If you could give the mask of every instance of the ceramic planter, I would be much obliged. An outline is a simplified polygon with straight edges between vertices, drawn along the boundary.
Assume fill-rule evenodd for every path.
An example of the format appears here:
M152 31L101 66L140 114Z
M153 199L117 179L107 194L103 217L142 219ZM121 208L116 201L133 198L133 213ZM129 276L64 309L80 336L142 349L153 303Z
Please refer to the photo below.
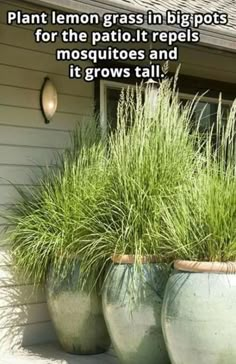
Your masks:
M181 261L175 262L175 271L171 276L168 281L164 298L162 314L162 326L165 339L170 356L172 364L232 364L236 363L236 347L235 343L236 331L236 263L212 263L204 262L200 263Z
M79 265L62 278L56 278L52 268L48 274L46 288L48 306L58 339L61 345L66 352L74 354L96 354L104 352L108 350L110 345L110 341L103 315L101 297L96 292L90 293L78 288L78 283L80 271Z
M134 266L133 258L129 256L124 256L120 258L115 257L113 262L118 263L113 265L106 279L103 292L103 309L106 322L113 346L121 364L167 364L169 361L162 333L161 324L161 309L163 296L165 287L168 277L168 272L155 263L155 259L142 257L142 264L138 268Z

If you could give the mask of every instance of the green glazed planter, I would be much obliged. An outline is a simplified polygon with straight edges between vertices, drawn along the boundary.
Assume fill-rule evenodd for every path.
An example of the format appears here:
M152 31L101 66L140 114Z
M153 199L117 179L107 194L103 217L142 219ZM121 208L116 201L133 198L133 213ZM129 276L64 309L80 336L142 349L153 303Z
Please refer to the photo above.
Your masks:
M162 314L162 328L172 364L236 364L236 346L235 342L236 332L236 263L209 263L205 262L199 263L193 262L177 261L175 264L175 271L168 281L164 298Z
M102 308L102 304L101 297L95 292L89 293L78 288L78 283L80 271L79 264L72 271L62 278L56 278L52 269L49 270L46 284L47 302L52 321L59 341L63 349L68 353L75 354L89 355L102 353L108 350L110 346L110 340L104 319Z
M162 333L161 324L161 309L163 296L165 287L168 277L168 272L156 264L152 263L143 264L135 271L134 264L120 264L113 265L106 279L103 292L103 307L104 315L113 346L121 364L170 364Z

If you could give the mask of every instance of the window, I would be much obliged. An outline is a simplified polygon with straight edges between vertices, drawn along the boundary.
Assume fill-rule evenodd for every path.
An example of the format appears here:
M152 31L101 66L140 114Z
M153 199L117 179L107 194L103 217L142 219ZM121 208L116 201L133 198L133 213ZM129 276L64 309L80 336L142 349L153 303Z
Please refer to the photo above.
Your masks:
M193 113L193 120L194 124L199 122L199 126L200 132L205 132L211 128L214 123L216 123L217 118L218 104L218 99L214 98L206 97L202 97L200 101L197 104ZM226 122L229 114L232 103L232 101L226 100L222 100L222 110L223 122ZM183 102L183 103L193 98L193 95L184 94L180 94L180 98Z
M120 98L121 90L129 86L134 88L134 85L111 81L100 81L100 117L102 129L104 135L107 133L108 129L115 130L117 123L117 111L118 103ZM194 111L193 116L193 122L195 123L199 122L200 117L200 131L204 133L211 128L214 123L216 122L218 106L218 99L210 97L202 97L198 103ZM228 117L232 103L232 101L228 100L222 100L222 109L223 121L227 122L226 121ZM184 103L188 101L193 99L193 95L190 94L180 93L180 100Z
M120 97L121 92L123 88L127 88L129 86L133 87L135 86L123 83L111 81L100 81L100 120L102 128L103 133L106 134L108 129L115 130L117 123L117 110L118 104Z

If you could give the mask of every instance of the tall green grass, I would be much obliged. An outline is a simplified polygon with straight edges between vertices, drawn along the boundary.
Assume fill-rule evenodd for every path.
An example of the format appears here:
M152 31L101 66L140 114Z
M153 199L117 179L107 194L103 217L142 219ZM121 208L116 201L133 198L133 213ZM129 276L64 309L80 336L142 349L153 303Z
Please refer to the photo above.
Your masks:
M172 87L172 81L164 80L158 90L156 110L154 115L143 101L143 91L142 87L127 90L122 93L118 109L118 128L108 139L110 179L109 187L98 210L98 214L93 216L91 226L94 233L92 238L87 244L82 246L80 253L83 258L83 267L85 271L93 270L100 271L110 260L112 255L122 255L126 254L135 255L137 264L143 255L155 255L161 263L169 261L162 247L163 241L162 235L163 225L162 216L163 202L168 201L168 206L175 206L175 199L183 185L187 185L194 177L199 161L196 135L191 130L191 105L182 106L179 100L178 94Z
M184 186L178 197L176 205L171 208L164 200L162 213L163 225L163 243L162 248L164 253L171 259L184 259L198 261L218 261L222 262L235 261L236 257L236 141L236 102L233 103L230 114L226 123L222 123L221 104L219 101L219 106L217 120L210 131L205 137L205 146L202 152L202 157L204 162L190 185Z
M16 265L28 278L32 278L35 283L45 280L49 265L53 265L55 274L66 274L66 270L71 270L79 258L76 247L80 240L80 247L90 233L88 220L91 215L96 214L106 183L106 148L100 140L100 132L92 122L87 126L78 129L72 136L72 147L57 159L57 167L53 170L47 170L43 178L38 182L39 186L25 194L24 190L19 190L21 198L9 214L8 219L15 227L10 235L12 255Z
M216 124L203 139L197 128L193 129L192 121L192 113L196 105L196 100L184 106L180 103L178 93L170 80L165 80L159 85L155 115L149 108L148 103L144 103L143 86L123 91L118 108L118 128L107 137L106 141L101 140L99 128L93 122L86 129L80 129L74 134L72 146L58 160L56 169L46 171L44 178L39 181L39 186L27 194L20 189L21 198L7 219L15 226L10 236L12 254L16 265L27 277L32 278L36 284L45 280L49 266L52 265L57 274L64 274L80 261L82 277L91 277L95 284L105 271L113 255L134 254L137 265L143 255L155 255L160 263L170 262L174 259L212 260L227 261L236 259L236 232L235 133L236 102L234 103L227 124L222 123L220 105Z

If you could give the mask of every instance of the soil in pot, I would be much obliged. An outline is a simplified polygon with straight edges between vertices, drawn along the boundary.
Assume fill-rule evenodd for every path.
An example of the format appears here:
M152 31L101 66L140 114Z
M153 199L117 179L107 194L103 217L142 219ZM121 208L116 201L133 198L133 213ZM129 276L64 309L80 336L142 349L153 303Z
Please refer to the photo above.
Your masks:
M121 259L115 260L119 263L112 266L104 285L103 296L103 305L104 315L114 348L119 359L122 364L168 364L169 360L163 337L161 326L161 313L162 301L165 287L168 277L168 271L162 267L155 263L149 263L147 259L143 259L143 264L137 267L133 263L129 256L125 256Z
M63 349L69 353L87 355L103 353L109 349L110 345L110 340L103 314L101 297L95 291L80 289L78 285L80 272L79 263L72 270L62 277L56 278L52 268L48 272L46 287L48 305L50 313L56 332L59 341Z
M199 263L193 262L177 261L175 264L175 271L171 276L168 281L164 298L162 314L162 327L166 343L172 364L236 364L236 347L235 343L236 331L236 263L211 263L205 262Z

